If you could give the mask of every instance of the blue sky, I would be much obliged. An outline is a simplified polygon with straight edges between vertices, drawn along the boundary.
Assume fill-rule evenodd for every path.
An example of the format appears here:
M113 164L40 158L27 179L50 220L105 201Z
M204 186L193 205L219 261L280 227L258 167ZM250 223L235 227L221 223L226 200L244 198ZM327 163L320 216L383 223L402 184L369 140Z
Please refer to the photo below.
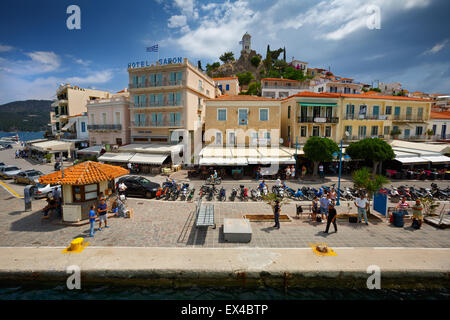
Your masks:
M156 59L158 54L145 52L145 47L158 43L160 47L160 57L184 56L195 62L201 60L203 66L214 61L225 51L233 51L237 59L240 51L239 40L247 30L252 36L252 47L264 56L268 43L272 49L286 46L288 60L293 58L309 62L310 67L330 67L335 74L368 83L377 80L384 82L401 82L406 89L430 92L448 93L450 88L450 22L447 17L450 10L450 0L282 0L278 1L256 0L205 1L195 0L133 0L127 1L3 0L0 15L0 103L29 99L52 99L59 84L63 82L117 92L128 85L127 62ZM66 26L67 6L77 4L81 10L81 30L68 30ZM369 29L366 23L373 11L366 11L369 5L380 9L381 29Z

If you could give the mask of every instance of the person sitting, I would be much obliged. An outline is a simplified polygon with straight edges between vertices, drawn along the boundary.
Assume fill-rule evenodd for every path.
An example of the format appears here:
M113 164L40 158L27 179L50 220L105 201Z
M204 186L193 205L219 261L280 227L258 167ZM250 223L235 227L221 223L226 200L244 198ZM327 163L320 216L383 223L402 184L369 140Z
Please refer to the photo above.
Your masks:
M217 172L215 169L214 172L211 176L211 182L214 183L215 183L218 176Z
M46 201L47 201L47 205L41 210L44 212L44 218L49 219L47 218L51 218L50 217L49 213L54 210L57 210L58 204L58 203L54 198L50 197L48 197Z
M265 184L265 180L262 180L259 185L258 188L263 195L264 189L265 186L268 190L268 187L266 183Z

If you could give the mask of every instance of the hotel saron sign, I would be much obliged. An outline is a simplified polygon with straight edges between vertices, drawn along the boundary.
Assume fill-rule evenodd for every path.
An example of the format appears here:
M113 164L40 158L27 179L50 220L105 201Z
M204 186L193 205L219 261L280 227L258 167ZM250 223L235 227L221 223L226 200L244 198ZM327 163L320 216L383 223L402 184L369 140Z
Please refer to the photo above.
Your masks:
M163 58L156 61L156 64L159 65L176 64L180 64L183 62L183 58L181 57L175 57L171 58ZM153 64L148 61L139 61L135 62L132 62L128 63L128 68L140 68L147 67L152 65Z

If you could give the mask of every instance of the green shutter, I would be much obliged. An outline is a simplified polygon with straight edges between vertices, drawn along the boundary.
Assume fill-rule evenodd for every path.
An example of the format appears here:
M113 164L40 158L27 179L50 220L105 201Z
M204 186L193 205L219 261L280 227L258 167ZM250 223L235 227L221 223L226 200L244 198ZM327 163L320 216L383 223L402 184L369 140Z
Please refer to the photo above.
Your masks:
M177 82L181 82L182 80L182 72L178 72L177 75L177 80L176 78Z
M152 113L152 125L156 125L157 123L157 114L156 113Z
M180 126L181 115L180 112L176 112L175 117L176 117L175 121L176 121L177 126Z
M176 104L177 106L181 104L181 92L176 92Z
M168 97L169 105L173 105L174 100L173 97L174 99L174 94L173 92L169 92L168 95Z
M162 106L164 101L163 96L163 94L161 93L159 94L158 95L158 105L161 106Z
M139 126L139 115L137 112L135 115L135 125L138 126Z
M160 113L162 112L158 113L158 125L162 125L162 113Z
M160 85L162 84L162 73L158 73L157 76L157 84Z
M150 94L150 105L153 105L151 106L155 105L155 95L154 94Z
M134 107L138 107L139 105L139 97L140 96L136 95L134 97Z

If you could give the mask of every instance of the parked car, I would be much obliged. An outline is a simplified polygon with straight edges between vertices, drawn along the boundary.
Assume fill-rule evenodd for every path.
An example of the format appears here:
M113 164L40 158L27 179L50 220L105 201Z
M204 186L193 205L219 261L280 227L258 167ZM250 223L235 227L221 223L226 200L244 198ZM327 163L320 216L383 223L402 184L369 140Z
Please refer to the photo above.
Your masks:
M127 189L125 191L125 196L143 196L147 198L152 198L156 196L156 193L160 187L160 184L151 181L144 177L138 176L128 176L120 178L117 182L117 185L122 182L126 185Z
M21 169L15 166L5 166L7 167L2 167L0 170L0 176L5 179L12 179L15 175L19 173Z
M39 182L38 178L44 174L40 171L32 169L28 170L25 170L21 171L16 175L13 177L15 183L23 183L28 185L31 184L36 184Z
M60 185L56 185L44 184L36 183L32 189L33 197L36 199L44 198L47 197L52 194L52 193L55 188L60 189L61 189L61 186Z
M9 166L3 162L0 162L0 169L4 167Z

